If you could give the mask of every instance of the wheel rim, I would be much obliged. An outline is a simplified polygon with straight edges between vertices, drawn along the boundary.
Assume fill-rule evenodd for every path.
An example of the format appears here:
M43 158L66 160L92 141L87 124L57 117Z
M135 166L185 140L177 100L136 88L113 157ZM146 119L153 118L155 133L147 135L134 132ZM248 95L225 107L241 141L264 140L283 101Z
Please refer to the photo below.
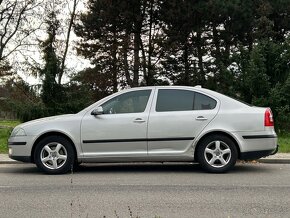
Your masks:
M65 147L61 144L57 142L51 142L53 143L46 144L42 149L40 154L40 158L42 163L46 168L55 170L60 168L66 163L67 157L67 151Z
M211 166L217 168L221 168L227 165L229 162L231 158L231 150L230 148L225 142L216 140L212 142L207 145L204 151L204 156L207 163Z

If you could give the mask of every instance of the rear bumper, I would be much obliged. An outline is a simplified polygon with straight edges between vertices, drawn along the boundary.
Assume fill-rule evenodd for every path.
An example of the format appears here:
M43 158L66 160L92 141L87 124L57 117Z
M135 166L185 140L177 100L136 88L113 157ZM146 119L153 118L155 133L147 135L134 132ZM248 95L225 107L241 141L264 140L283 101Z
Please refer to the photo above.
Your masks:
M271 155L273 155L277 153L279 148L279 145L277 145L275 149L267 150L254 151L246 152L241 152L240 154L240 158L238 159L243 160L253 160L257 159Z
M254 131L233 132L234 135L239 145L240 151L239 159L242 160L253 160L257 159L277 153L278 149L278 140L277 135L274 130L274 128L270 128L272 129L267 129L264 131L252 132Z

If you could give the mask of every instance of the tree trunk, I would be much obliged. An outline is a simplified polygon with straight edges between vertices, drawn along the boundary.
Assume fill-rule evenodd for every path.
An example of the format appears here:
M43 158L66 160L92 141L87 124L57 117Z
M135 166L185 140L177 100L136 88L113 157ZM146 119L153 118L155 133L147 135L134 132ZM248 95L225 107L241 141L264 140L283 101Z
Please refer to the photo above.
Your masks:
M142 56L143 61L142 59L143 72L144 78L146 82L147 85L149 85L148 82L147 65L146 54L143 43L141 39L141 38L139 39L141 43L140 44Z
M140 61L139 50L140 52L141 43L140 38L141 40L141 34L143 17L145 14L146 1L143 1L140 0L136 1L135 9L136 9L134 16L134 23L133 21L134 27L134 40L133 44L134 48L134 55L133 74L133 86L135 87L139 86L139 77ZM142 5L140 4L144 4L142 9L141 7ZM142 12L141 8L142 10L143 8L143 14Z
M147 77L148 75L147 81L147 85L154 85L154 74L151 60L153 51L152 39L152 35L153 17L153 10L154 0L152 0L150 1L149 24L149 31L148 48L148 62L147 66L148 68L148 72Z
M183 85L190 85L189 78L190 70L189 61L188 46L188 42L185 42L183 49L183 53L184 69L183 83L182 81Z
M69 45L70 35L73 23L74 23L75 13L76 12L77 0L74 0L73 3L73 9L71 15L69 24L67 34L65 48L65 50L61 61L60 70L58 77L58 84L61 84L61 80L64 72L65 66L65 62L68 50Z
M196 41L197 52L198 60L198 69L199 67L198 75L199 73L198 77L198 81L200 85L204 85L205 83L205 75L203 67L203 60L202 41L200 28L197 32Z
M123 63L125 75L126 80L128 85L131 87L133 86L131 77L130 76L128 61L128 53L130 38L130 36L127 30L126 29L125 35L123 41Z
M133 74L133 82L132 86L135 87L137 87L139 84L139 73L140 59L139 55L140 43L139 44L140 33L136 31L134 34L134 57Z
M117 38L116 27L113 23L113 37L112 54L113 61L112 66L112 74L113 92L117 92L118 90L118 85L117 76L118 72L117 65L118 62L117 57L117 49L118 45Z

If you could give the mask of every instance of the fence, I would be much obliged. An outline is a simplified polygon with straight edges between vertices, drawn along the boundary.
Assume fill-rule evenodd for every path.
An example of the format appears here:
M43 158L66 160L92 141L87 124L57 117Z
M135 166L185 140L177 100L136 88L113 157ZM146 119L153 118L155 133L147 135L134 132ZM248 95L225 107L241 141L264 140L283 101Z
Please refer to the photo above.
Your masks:
M0 120L4 119L7 120L16 120L17 118L17 114L15 112L7 111L0 111Z

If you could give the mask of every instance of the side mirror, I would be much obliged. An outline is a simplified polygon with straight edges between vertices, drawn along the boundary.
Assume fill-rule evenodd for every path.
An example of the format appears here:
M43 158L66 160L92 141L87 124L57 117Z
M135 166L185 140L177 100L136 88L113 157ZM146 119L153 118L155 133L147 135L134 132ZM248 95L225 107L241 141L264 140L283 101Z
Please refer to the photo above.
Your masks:
M95 116L103 114L103 110L102 106L100 106L98 107L91 112L92 113L90 114Z

